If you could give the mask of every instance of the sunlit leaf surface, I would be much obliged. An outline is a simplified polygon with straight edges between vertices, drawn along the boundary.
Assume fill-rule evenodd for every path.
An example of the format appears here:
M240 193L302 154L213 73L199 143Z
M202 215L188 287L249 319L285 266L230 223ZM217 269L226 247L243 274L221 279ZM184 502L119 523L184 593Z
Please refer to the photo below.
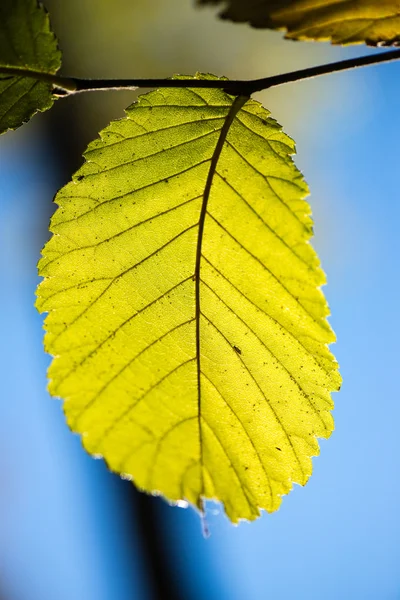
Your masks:
M287 29L286 38L302 40L306 39L323 41L330 40L336 44L366 43L372 45L380 43L390 45L398 43L400 39L400 4L398 0L228 0L224 2L220 0L199 0L199 4L220 4L224 6L220 17L240 22L249 22L252 26L260 28Z
M61 57L54 34L50 31L49 20L44 8L34 0L0 0L0 68L5 67L49 74L55 74L61 65ZM52 87L50 83L38 80L37 78L0 73L0 134L10 129L15 129L37 112L46 110L53 105Z
M326 319L328 308L319 287L326 280L308 240L312 234L306 186L290 157L295 146L259 102L233 98L220 90L168 89L145 94L127 110L126 118L110 124L88 148L84 165L55 198L59 207L50 223L53 236L46 246L39 267L44 280L38 290L38 309L47 313L45 348L55 357L49 372L51 394L64 398L64 409L71 429L82 434L83 444L90 454L103 455L111 469L133 479L138 488L163 495L172 502L184 499L200 507L202 497L221 500L231 521L257 518L260 508L274 512L294 482L305 484L312 471L311 456L318 454L317 437L329 437L332 427L330 391L339 388L337 366L326 345L335 339Z

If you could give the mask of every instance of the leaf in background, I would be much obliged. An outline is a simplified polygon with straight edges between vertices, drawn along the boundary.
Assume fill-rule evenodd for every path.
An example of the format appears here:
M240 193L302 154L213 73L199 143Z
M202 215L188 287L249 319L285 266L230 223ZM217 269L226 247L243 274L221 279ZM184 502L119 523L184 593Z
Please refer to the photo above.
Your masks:
M400 42L400 6L398 0L229 0L225 3L220 0L198 0L199 4L221 4L228 5L223 10L220 16L225 19L241 22L249 22L252 26L260 28L287 29L286 37L291 39L329 41L336 44L348 44L365 42L370 45L391 45Z
M39 5L36 0L0 0L0 69L8 68L54 75L61 66L61 54L57 46L57 41L50 29L48 16L43 6ZM38 111L44 111L52 106L54 99L52 92L52 84L35 78L0 72L0 134L10 129L14 129L20 126Z
M58 207L50 226L54 235L44 248L38 271L45 278L39 287L37 307L47 314L45 348L55 357L49 372L51 394L62 397L69 427L80 434L87 452L103 456L112 470L126 475L145 491L162 494L171 501L186 500L200 507L202 497L220 499L232 521L257 518L260 508L274 512L294 482L305 484L312 471L311 457L319 452L316 436L328 438L333 428L330 391L338 389L340 379L334 359L326 346L335 339L326 319L328 308L319 287L325 280L314 251L308 242L312 232L306 185L290 158L295 146L258 102L229 96L221 90L181 88L152 91L126 110L127 118L111 123L85 153L86 163L56 197Z

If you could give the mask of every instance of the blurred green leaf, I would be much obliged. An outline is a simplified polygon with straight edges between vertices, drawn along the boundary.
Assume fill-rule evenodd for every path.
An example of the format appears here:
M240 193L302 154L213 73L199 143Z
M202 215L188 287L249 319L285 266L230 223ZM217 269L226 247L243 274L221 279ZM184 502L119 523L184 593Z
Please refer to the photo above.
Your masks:
M0 0L0 67L37 72L44 74L54 75L61 66L61 54L57 46L57 40L51 31L48 16L43 6L39 5L36 0ZM51 107L54 100L52 93L52 84L24 74L19 75L4 73L0 74L0 134L10 129L15 129L28 120L38 111L44 111Z
M199 4L222 4L226 5L220 16L225 19L240 22L248 22L253 26L259 28L287 29L286 37L290 39L305 40L331 41L336 44L347 44L364 42L370 45L380 44L391 45L400 41L400 6L398 0L230 0L226 1L218 0L198 0Z
M141 489L176 502L186 500L201 507L203 497L221 500L231 521L257 518L260 508L274 512L294 481L304 485L313 470L310 457L319 453L316 437L328 437L333 429L331 392L340 384L336 362L326 346L335 339L326 319L328 308L319 287L326 281L315 253L308 241L311 235L310 209L304 198L309 191L291 158L295 144L257 101L234 98L217 89L164 89L143 95L126 112L126 118L111 123L85 151L86 162L55 198L59 207L50 223L53 236L44 248L38 271L45 278L38 290L38 310L47 313L45 347L54 357L49 373L51 395L62 397L69 427L80 434L87 452L103 456L111 469L132 480Z

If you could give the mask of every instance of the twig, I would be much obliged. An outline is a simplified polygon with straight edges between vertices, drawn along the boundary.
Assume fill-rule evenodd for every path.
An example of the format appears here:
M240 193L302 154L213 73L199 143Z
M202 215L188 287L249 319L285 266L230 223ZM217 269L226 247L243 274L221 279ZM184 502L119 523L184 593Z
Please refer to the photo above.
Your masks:
M400 59L400 48L392 51L364 56L308 68L282 74L254 80L193 79L185 78L171 79L167 78L159 79L87 79L63 77L24 69L0 67L0 73L14 76L31 77L50 83L65 96L84 92L114 90L135 90L139 88L181 88L185 87L198 88L221 88L233 95L240 95L249 96L253 93L288 83L305 80L324 75Z

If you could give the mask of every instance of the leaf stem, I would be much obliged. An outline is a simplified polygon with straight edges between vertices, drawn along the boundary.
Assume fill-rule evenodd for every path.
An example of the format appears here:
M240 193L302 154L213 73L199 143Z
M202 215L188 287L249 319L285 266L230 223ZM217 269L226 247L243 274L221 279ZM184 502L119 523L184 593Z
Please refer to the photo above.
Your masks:
M12 76L30 77L52 83L55 89L60 90L62 97L83 92L117 90L135 90L139 88L223 88L228 94L249 96L253 93L288 83L309 79L320 76L376 64L388 62L400 59L400 49L391 51L363 56L317 66L254 80L225 80L217 79L213 80L184 78L176 79L163 78L152 79L86 79L65 77L24 69L0 66L0 74L8 74Z

